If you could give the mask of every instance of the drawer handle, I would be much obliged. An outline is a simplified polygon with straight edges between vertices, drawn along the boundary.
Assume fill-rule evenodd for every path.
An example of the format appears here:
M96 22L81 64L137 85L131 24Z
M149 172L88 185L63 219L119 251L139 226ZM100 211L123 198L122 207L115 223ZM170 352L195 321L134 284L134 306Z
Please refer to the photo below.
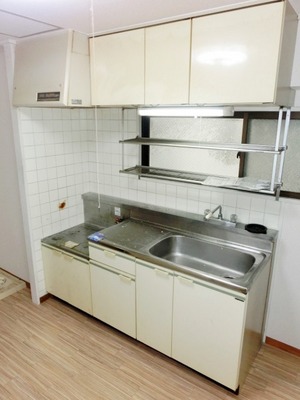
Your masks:
M158 276L164 277L168 277L169 275L170 274L166 271L165 271L158 269L155 268L155 271Z
M104 255L109 258L115 258L116 256L116 254L112 252L110 252L106 250L104 250Z
M126 276L119 274L119 276L120 280L124 282L125 283L131 283L132 279Z
M189 286L193 286L194 283L193 280L188 279L180 276L178 276L178 280L182 283Z

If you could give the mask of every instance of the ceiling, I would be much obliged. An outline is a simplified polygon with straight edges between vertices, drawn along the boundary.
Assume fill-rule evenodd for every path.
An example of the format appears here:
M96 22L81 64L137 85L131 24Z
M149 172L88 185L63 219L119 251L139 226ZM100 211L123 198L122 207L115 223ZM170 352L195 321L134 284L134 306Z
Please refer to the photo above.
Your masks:
M0 43L9 39L15 40L53 30L70 28L90 35L107 33L179 19L191 16L201 15L213 12L223 11L229 8L235 8L268 2L272 0L0 0ZM300 0L290 0L299 16L300 13Z

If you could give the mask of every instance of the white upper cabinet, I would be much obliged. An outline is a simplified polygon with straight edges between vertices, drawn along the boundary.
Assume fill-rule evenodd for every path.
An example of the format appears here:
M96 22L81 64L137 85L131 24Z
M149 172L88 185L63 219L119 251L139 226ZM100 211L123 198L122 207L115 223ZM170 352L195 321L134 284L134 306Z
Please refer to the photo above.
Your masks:
M37 36L29 38L19 42L16 46L13 103L15 106L46 107L69 106L76 107L90 106L90 77L89 54L88 37L80 33L69 30L65 30Z
M145 29L145 104L177 104L188 103L189 91L190 48L191 20L187 20L156 26Z
M290 105L293 101L293 93L290 89L290 83L297 26L297 15L287 2L278 2L269 4L206 16L193 19L192 24L191 82L190 87L190 103L211 104L250 104L273 103L281 105Z
M297 30L297 15L287 0L209 15L150 27L96 37L90 40L92 92L92 104L101 106L179 104L235 104L239 105L270 104L289 106L294 104L294 92L291 88L291 79Z
M144 28L135 30L97 37L90 40L91 64L92 96L92 104L105 106L116 105L135 105L144 103Z
M300 24L298 24L297 38L296 43L295 57L294 59L292 77L291 86L296 90L295 101L295 106L298 107L300 106Z

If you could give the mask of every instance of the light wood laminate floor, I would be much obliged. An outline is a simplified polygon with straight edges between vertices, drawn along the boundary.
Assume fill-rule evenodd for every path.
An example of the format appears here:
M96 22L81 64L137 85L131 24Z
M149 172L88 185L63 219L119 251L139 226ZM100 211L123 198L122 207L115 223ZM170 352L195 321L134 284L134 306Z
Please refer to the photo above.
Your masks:
M270 346L263 346L238 396L210 381L190 369L136 341L56 299L52 298L38 306L31 303L29 289L24 289L0 301L0 399L11 400L35 399L40 400L48 399L59 400L91 400L95 399L112 400L202 400L238 399L277 400L281 399L292 400L300 399L300 358Z

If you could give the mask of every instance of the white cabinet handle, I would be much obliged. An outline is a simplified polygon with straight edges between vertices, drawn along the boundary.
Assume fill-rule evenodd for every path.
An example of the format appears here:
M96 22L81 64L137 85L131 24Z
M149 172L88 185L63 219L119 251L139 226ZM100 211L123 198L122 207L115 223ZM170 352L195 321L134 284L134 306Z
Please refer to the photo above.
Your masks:
M64 258L68 261L72 261L74 258L74 257L70 255L64 254Z
M103 252L106 257L111 258L115 258L116 256L116 254L112 252L105 250Z
M127 283L131 283L132 279L123 275L119 274L119 277L122 282Z
M166 271L165 271L158 269L155 268L155 273L159 276L164 277L168 277L169 275L170 274Z
M184 284L189 286L193 286L194 283L193 280L188 279L180 276L177 277L180 282Z

